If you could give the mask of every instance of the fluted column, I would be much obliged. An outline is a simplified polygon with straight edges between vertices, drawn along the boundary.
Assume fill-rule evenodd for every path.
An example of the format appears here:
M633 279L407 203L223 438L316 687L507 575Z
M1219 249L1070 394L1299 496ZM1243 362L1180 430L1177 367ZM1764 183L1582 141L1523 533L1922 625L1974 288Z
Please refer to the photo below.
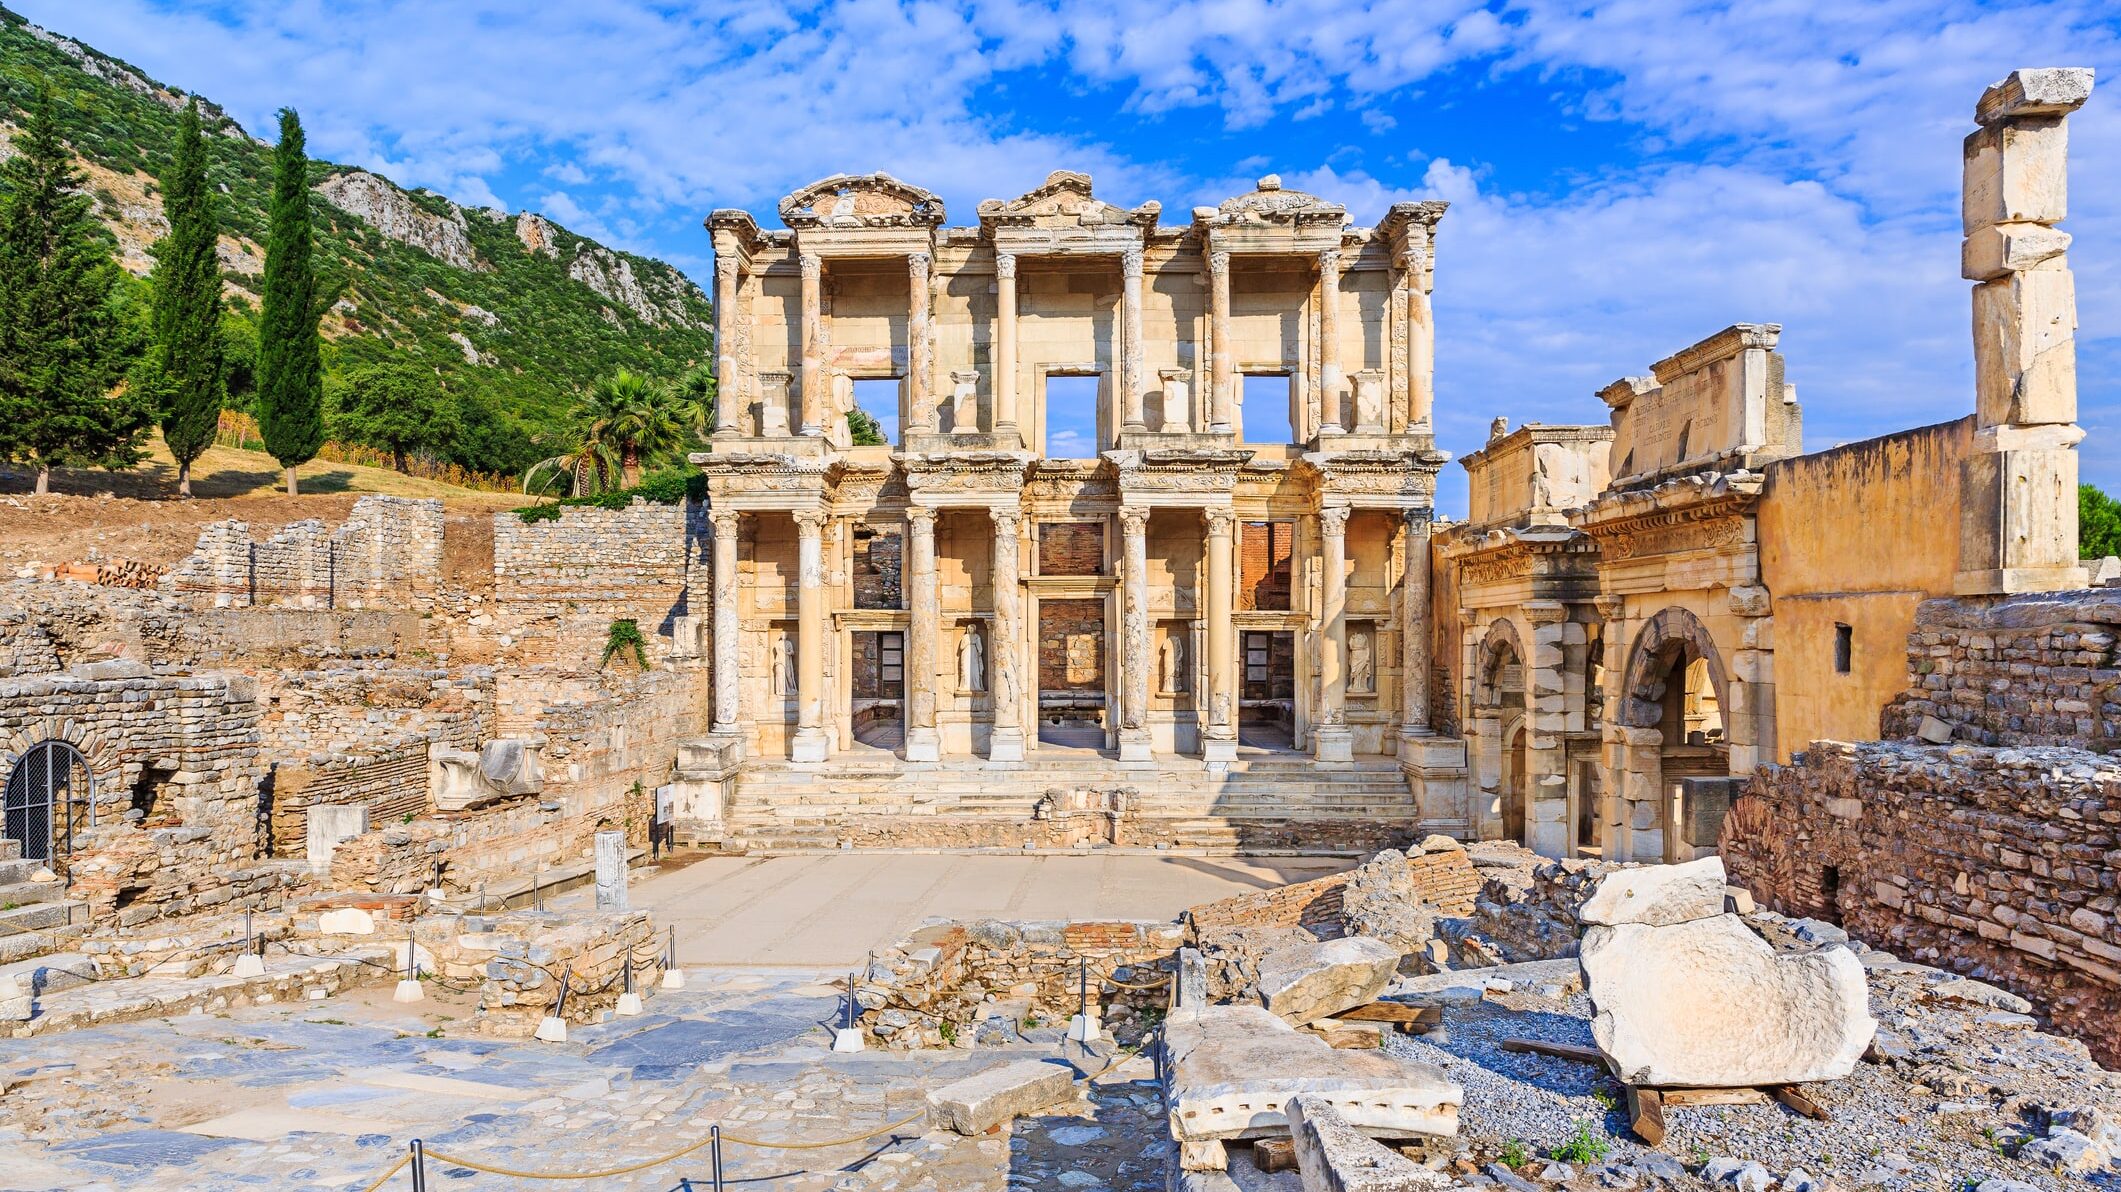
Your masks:
M924 433L936 433L938 429L938 404L934 399L932 379L933 353L932 321L930 316L931 294L931 255L917 252L908 255L909 281L908 363L908 406L914 428Z
M1019 433L1017 422L1017 258L1013 253L998 253L996 257L997 301L992 385L994 432L1005 448L1015 447Z
M1218 434L1233 433L1234 362L1230 323L1230 253L1217 251L1208 253L1211 352L1210 359L1210 432Z
M907 555L909 610L905 663L907 717L905 726L904 757L906 761L934 761L939 759L940 745L937 723L937 645L941 619L936 568L935 539L936 510L920 507L907 509L908 545Z
M736 353L737 340L736 323L740 313L738 260L732 255L720 254L716 257L715 325L717 398L714 429L716 433L735 433L739 428L740 386L737 381L740 371Z
M1432 528L1431 511L1424 509L1405 510L1405 569L1402 582L1402 647L1401 738L1428 736L1434 733L1429 723L1432 607L1430 561Z
M827 515L821 511L801 511L794 514L799 532L798 646L798 728L791 753L794 761L824 761L831 750L823 726L823 664L825 607L824 574L821 533Z
M1153 663L1149 646L1146 547L1146 523L1150 512L1145 508L1128 506L1118 510L1123 530L1121 700L1119 745L1121 761L1146 761L1152 758L1147 723L1149 671Z
M1324 637L1321 652L1320 720L1313 733L1315 758L1320 761L1352 761L1352 735L1345 721L1346 647L1346 527L1351 510L1346 506L1324 507L1319 514L1322 566L1320 622Z
M801 273L800 326L800 378L801 434L808 436L823 435L827 406L824 377L822 334L822 260L816 253L801 253L799 260Z
M738 593L737 585L739 514L734 511L716 510L709 515L713 529L712 550L713 734L730 736L740 732L739 707L740 698Z
M1345 398L1346 378L1340 355L1340 282L1341 254L1338 249L1330 249L1319 254L1320 318L1320 426L1314 429L1327 433L1340 433L1344 428L1342 411Z
M1122 430L1128 432L1146 431L1144 412L1144 365L1142 293L1143 289L1143 250L1131 247L1122 253L1123 290L1121 308L1121 341L1119 365L1122 406Z
M994 618L991 639L990 690L993 718L989 756L991 761L1020 761L1024 758L1025 736L1021 720L1023 697L1021 655L1023 631L1023 617L1018 575L1018 541L1020 516L1015 510L990 510L994 526L991 578Z
M1230 509L1208 509L1203 512L1206 534L1205 549L1205 593L1204 616L1208 670L1207 720L1203 759L1209 763L1235 761L1237 695L1232 571L1235 516Z

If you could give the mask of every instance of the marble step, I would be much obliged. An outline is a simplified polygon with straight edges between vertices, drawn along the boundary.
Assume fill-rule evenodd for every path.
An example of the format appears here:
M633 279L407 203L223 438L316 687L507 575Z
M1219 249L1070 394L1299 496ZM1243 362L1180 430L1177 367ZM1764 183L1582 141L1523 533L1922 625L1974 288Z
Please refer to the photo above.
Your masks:
M57 929L84 924L88 922L88 903L80 901L46 901L26 904L0 910L0 936Z

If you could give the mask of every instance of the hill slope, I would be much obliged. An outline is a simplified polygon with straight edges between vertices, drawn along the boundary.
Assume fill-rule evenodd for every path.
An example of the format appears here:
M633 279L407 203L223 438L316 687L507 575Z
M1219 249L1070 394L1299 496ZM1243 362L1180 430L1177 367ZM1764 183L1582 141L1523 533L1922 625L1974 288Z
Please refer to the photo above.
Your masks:
M711 305L697 286L668 264L607 248L536 215L458 206L433 192L404 190L378 175L326 162L312 162L321 263L338 285L339 301L324 321L328 365L338 367L388 357L434 367L448 389L476 404L478 430L451 453L467 466L510 471L549 450L577 390L621 364L657 377L711 358ZM151 245L166 229L154 175L167 159L188 94L0 7L0 155L41 79L52 85L64 133L90 174L100 216L118 239L121 262L138 276L152 268ZM261 280L271 150L201 96L209 135L210 181L223 191L221 253L224 278L239 314L253 313Z

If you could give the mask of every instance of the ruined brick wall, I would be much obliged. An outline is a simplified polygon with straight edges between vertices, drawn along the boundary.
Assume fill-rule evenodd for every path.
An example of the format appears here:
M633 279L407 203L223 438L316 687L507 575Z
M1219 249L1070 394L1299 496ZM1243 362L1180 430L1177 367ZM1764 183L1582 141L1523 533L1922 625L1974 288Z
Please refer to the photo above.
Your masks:
M1886 706L1881 719L1882 734L1889 739L1913 739L1925 714L1950 724L1954 740L2001 746L2052 745L2107 750L2121 746L2121 660L2115 647L2121 633L2121 589L2092 589L2015 597L2000 601L1971 598L1930 600L1919 606L1907 645L1907 689Z
M167 572L163 589L210 607L293 606L323 608L414 608L433 591L441 576L444 512L441 500L369 496L357 500L346 521L335 530L316 518L288 524L264 542L254 542L245 523L233 520L213 524L203 530L193 553Z
M1190 909L1186 917L1196 932L1232 927L1303 927L1340 934L1343 893L1354 872L1350 871L1254 893L1237 895ZM1457 916L1471 914L1483 880L1466 852L1461 849L1443 849L1406 858L1407 887L1415 897L1438 908L1443 914Z
M1733 880L1771 910L1838 921L1863 940L1907 958L1968 973L2030 998L2061 1029L2085 1039L2103 1064L2121 1063L2121 828L2121 761L2080 749L1816 742L1789 766L1764 768L1726 818L1720 847Z
M513 512L494 515L494 565L497 630L507 639L504 660L518 666L553 664L571 670L596 670L614 620L633 619L647 640L651 665L667 654L677 615L707 616L710 610L687 608L689 550L704 537L703 521L692 504L655 504L637 500L627 508L565 507L557 520L526 523Z
M903 535L895 530L878 530L867 532L856 530L853 551L853 581L854 607L860 609L897 610L903 608L902 579Z
M1050 599L1039 603L1038 646L1038 686L1042 692L1101 694L1106 688L1105 603L1098 599Z
M1236 599L1237 610L1290 610L1294 522L1276 522L1245 522L1240 527L1240 573Z
M1104 542L1103 525L1093 522L1048 523L1038 526L1038 574L1045 576L1092 576L1104 573Z

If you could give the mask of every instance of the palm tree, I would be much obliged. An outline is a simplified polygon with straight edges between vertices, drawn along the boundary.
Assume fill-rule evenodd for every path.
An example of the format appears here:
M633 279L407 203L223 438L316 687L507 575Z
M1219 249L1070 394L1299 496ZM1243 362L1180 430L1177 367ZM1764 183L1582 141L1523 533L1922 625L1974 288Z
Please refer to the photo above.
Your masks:
M579 445L573 453L538 462L525 475L525 490L531 490L539 473L569 474L574 495L607 490L615 472L621 488L632 488L640 482L643 463L682 449L705 432L706 417L699 401L622 367L592 387L577 405L574 415Z

